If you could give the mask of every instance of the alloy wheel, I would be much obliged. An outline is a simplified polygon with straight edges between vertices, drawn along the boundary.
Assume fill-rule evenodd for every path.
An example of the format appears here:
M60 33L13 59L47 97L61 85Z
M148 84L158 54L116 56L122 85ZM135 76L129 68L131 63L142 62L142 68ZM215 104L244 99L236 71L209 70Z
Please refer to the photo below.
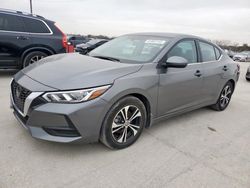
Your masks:
M128 140L136 136L138 132L141 127L140 127L142 116L142 115L138 107L132 105L128 105L128 106L123 107L116 115L113 120L112 127L111 126L112 131L112 135L116 142L121 143L126 143L127 141Z
M30 63L28 64L32 64L42 59L43 58L45 57L41 55L37 55L35 56L30 59Z
M221 94L220 100L220 104L222 108L226 107L229 103L231 97L232 91L231 87L228 85L226 85L226 86L223 90Z

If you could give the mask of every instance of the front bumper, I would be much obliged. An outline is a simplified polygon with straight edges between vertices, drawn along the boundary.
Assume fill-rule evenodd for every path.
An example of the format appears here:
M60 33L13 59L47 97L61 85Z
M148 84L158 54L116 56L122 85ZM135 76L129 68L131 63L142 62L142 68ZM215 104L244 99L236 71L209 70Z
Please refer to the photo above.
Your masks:
M100 98L94 100L76 104L72 104L42 103L33 105L33 101L31 100L27 113L23 114L17 107L14 103L12 95L11 96L11 107L15 116L18 121L23 127L29 131L32 137L44 140L58 142L66 143L73 142L81 142L88 143L97 142L99 139L99 135L103 120L107 111L107 102ZM36 99L42 96L37 96Z

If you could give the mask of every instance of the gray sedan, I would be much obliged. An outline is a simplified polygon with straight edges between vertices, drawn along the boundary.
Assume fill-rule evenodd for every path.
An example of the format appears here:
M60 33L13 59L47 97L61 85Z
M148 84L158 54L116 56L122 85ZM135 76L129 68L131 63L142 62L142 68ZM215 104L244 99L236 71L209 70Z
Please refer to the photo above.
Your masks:
M88 56L76 54L64 54L47 57L17 73L11 84L11 103L16 119L36 138L51 141L68 143L73 142L95 142L100 141L110 148L121 149L133 144L140 136L144 128L148 128L158 121L202 107L209 106L218 111L225 110L229 104L239 76L239 65L231 60L227 54L216 45L198 37L188 35L156 33L138 33L119 37L91 51Z

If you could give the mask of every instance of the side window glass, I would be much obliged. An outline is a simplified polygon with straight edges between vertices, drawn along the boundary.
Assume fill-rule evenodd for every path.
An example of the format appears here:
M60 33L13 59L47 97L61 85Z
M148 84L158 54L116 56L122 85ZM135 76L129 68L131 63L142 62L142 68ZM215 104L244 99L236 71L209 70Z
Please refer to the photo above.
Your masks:
M187 40L180 42L173 47L168 53L168 58L172 57L173 56L177 56L185 58L188 62L189 63L196 63L197 61L197 55L195 42L192 40Z
M25 31L24 26L23 20L22 17L6 14L0 14L0 30L8 31L19 32L23 32Z
M203 62L211 61L215 61L216 60L216 56L215 51L213 46L207 43L203 42L199 42L200 48L201 50L201 54Z
M5 19L4 19L2 14L0 14L0 30L4 30L5 24Z
M221 55L221 54L220 50L218 48L214 47L216 56L217 61L220 57Z
M24 21L27 28L27 32L34 33L50 33L49 29L48 28L42 21L35 19L28 18L24 18Z

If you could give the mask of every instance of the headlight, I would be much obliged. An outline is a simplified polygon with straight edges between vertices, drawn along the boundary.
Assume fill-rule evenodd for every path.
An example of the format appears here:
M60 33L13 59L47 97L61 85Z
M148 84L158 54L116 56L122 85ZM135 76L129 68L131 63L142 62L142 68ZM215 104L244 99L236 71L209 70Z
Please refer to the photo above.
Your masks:
M49 102L58 103L77 103L86 101L94 99L100 96L110 88L110 85L105 85L107 86L103 86L89 89L76 90L72 91L52 92L49 92L44 94L43 97L45 99Z

